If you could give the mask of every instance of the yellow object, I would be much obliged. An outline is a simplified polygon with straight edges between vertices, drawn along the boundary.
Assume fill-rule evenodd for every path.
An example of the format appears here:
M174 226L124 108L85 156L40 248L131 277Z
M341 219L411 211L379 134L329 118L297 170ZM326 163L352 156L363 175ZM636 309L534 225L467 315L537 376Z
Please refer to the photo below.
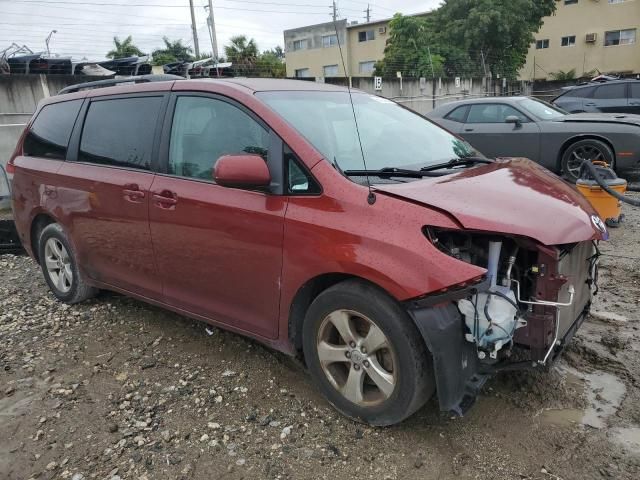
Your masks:
M600 217L606 222L618 222L621 215L621 202L617 199L610 195L599 186L595 185L582 184L578 181L577 186L578 190L585 196L597 212ZM623 181L615 182L607 182L609 187L619 193L624 194L627 188L627 182L621 179L617 179Z

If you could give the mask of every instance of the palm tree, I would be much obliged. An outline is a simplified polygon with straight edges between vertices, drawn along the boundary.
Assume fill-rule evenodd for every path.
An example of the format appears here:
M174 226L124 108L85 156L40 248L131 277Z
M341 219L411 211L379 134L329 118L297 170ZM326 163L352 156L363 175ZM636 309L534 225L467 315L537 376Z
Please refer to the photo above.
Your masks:
M115 59L128 57L133 56L143 56L144 54L138 47L133 44L131 34L125 40L121 42L118 37L114 37L113 39L115 46L115 48L107 53L106 56L108 58Z
M195 58L191 54L192 48L182 44L182 40L171 41L167 37L163 37L163 41L166 47L164 48L153 51L153 63L157 65L162 65L178 61L191 61Z
M245 74L253 69L258 58L258 49L254 39L249 39L244 35L239 35L230 38L230 45L224 47L226 56L228 61L233 63L234 70Z

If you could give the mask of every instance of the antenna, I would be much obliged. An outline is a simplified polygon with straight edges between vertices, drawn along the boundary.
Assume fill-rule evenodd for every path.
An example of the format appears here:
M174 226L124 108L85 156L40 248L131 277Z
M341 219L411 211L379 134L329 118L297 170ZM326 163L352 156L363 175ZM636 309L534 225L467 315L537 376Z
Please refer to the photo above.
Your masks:
M359 145L364 167L366 173L365 178L366 176L367 186L369 191L367 199L368 203L372 206L376 201L376 196L372 190L371 184L366 163L363 147L361 140L355 108L351 91L350 79L347 74L347 70L341 45L336 21L334 20L334 28L336 35L337 44L339 49L341 60L347 83L347 88L353 116Z

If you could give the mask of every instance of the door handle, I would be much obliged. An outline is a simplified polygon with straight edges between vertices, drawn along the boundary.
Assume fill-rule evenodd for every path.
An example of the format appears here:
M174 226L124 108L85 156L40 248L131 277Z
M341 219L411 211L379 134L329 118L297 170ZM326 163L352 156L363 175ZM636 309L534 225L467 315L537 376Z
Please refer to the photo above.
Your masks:
M133 202L138 203L145 198L145 192L141 190L137 184L124 184L123 194L126 199Z
M596 106L596 103L590 102L591 103L586 103L585 106Z
M475 130L472 128L465 128L465 132L471 132Z
M164 190L161 192L155 192L153 195L155 205L160 208L169 209L174 209L177 202L176 194L168 190Z

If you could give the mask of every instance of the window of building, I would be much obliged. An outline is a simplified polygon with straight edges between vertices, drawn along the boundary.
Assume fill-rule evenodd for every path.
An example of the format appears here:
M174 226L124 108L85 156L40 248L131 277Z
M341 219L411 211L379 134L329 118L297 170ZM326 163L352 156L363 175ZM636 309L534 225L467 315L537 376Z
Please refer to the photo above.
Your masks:
M308 44L306 39L303 39L299 40L294 40L293 43L293 50L296 51L306 49Z
M326 35L322 37L322 45L324 48L338 45L338 39L336 34L332 34L330 35Z
M562 37L561 42L561 46L565 47L570 46L575 46L576 42L576 38L575 34L570 36L566 36Z
M169 169L168 173L183 177L212 181L212 170L216 162L221 156L231 154L257 154L267 160L269 141L269 134L265 129L246 113L239 108L225 101L210 98L182 96L178 98L173 119L169 153Z
M605 38L604 45L606 46L627 45L636 43L636 29L627 29L621 30L611 31L605 32Z
M536 49L545 49L549 48L549 39L544 39L542 40L537 40L536 43Z
M73 100L64 102L50 104L42 108L29 130L25 138L23 149L25 156L32 156L43 157L53 159L65 159L69 140L73 127L82 104L82 100Z
M326 77L333 77L338 76L338 66L337 64L335 65L328 65L323 67L323 76Z
M594 99L626 99L626 84L622 83L617 83L619 84L606 85L598 87L595 91L593 95Z
M623 3L627 0L608 0L608 3L611 4L616 4Z
M300 69L296 69L295 72L295 77L300 78L310 77L310 72L309 68L302 68Z
M519 111L509 105L499 104L476 104L471 106L466 123L505 123L508 116L516 116L523 122L528 122L528 118Z
M85 119L80 146L79 161L122 167L150 170L155 126L154 120L158 118L163 98L159 97L137 97L95 101L91 103Z
M564 0L564 4L567 5L577 4L578 2L578 0Z
M362 31L358 32L358 41L361 42L370 41L375 39L375 34L374 30L365 30L367 31Z
M366 74L372 74L375 68L375 61L366 61L364 62L360 62L359 65L359 73Z

